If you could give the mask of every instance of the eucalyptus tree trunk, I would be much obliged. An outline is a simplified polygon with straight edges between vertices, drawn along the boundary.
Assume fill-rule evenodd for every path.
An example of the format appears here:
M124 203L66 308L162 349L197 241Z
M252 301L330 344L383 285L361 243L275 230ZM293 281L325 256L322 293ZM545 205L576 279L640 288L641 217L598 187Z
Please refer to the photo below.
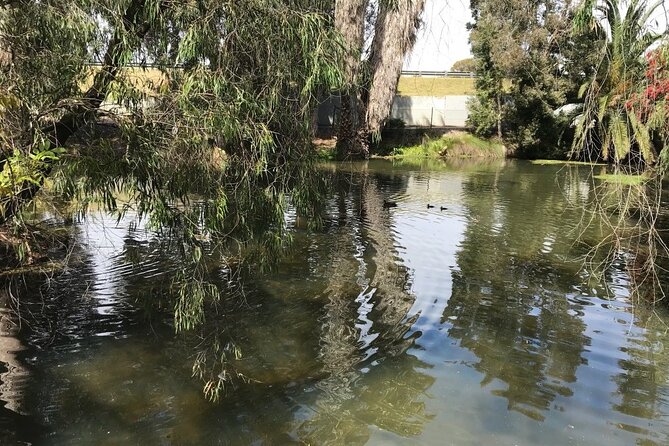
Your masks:
M344 88L340 94L341 106L338 116L337 151L339 159L344 159L353 156L361 156L365 157L369 154L366 140L359 137L358 131L364 124L358 86L360 82L361 62L361 54L364 38L365 17L368 0L335 0L335 27L342 37L346 50L344 61Z
M376 25L370 62L371 82L366 110L366 118L367 132L374 135L378 136L390 112L404 61L407 54L413 47L416 39L416 34L421 22L420 17L425 7L425 0L399 0L395 2L382 2Z
M425 2L424 0L387 0L378 2L378 13L373 24L373 37L370 56L363 61L360 56L363 52L364 38L365 13L371 2L359 0L337 0L335 10L335 26L342 36L349 51L346 61L346 75L347 90L342 91L337 144L337 150L339 158L358 157L368 158L370 135L378 137L384 124L390 113L405 57L414 44Z

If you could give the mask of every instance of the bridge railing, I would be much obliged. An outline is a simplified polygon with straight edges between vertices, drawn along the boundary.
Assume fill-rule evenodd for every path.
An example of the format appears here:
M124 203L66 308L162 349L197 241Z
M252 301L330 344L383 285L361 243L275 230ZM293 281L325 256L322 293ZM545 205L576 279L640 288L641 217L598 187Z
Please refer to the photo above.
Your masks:
M457 78L472 78L476 77L475 73L469 72L440 71L413 70L402 70L401 75L404 76L427 77L434 77Z

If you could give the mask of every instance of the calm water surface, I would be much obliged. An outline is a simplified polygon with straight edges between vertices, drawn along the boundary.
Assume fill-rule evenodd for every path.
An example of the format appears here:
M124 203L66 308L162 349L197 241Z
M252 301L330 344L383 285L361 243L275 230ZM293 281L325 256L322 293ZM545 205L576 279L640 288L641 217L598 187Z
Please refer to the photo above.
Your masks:
M168 315L147 309L168 283L174 269L159 251L154 235L98 214L77 225L78 259L67 271L25 283L20 318L3 309L0 333L0 444L140 444L189 445L212 444L332 444L519 445L538 444L669 445L669 315L630 304L626 270L614 266L602 277L590 277L581 259L604 235L596 220L583 230L594 191L601 186L586 167L563 168L515 162L401 165L378 161L325 169L333 175L334 194L328 205L328 217L323 231L309 232L295 215L286 215L294 231L294 249L275 271L245 283L243 293L202 336L174 336ZM243 356L229 363L251 381L230 388L217 404L203 398L201 381L191 376L194 360L201 359L216 375L222 349L235 344ZM397 208L383 209L383 199L397 201ZM141 254L149 259L138 265L130 261ZM16 296L3 294L5 307ZM212 276L226 277L213 266Z

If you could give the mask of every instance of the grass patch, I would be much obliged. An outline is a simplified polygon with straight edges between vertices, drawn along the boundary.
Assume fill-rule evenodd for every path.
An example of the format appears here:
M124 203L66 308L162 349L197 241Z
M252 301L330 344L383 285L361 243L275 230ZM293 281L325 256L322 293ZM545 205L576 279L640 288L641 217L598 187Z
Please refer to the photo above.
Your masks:
M433 172L437 171L442 172L465 172L469 173L488 172L495 172L500 170L504 166L505 160L501 158L429 158L425 157L421 158L413 157L397 157L389 160L383 159L384 162L391 162L393 168L411 171L419 170Z
M439 157L454 158L462 157L467 158L499 158L505 156L505 149L502 144L495 142L481 139L468 133L460 132L454 132L445 135L437 139L428 139L418 145L403 147L399 147L392 150L390 158L435 158Z
M316 158L321 161L331 161L335 160L336 156L336 140L332 138L330 139L323 139L317 138L312 141L312 143L316 152Z
M439 96L466 95L473 95L475 92L475 78L452 78L424 77L402 76L399 81L397 91L397 95L410 96Z
M610 183L621 185L626 185L630 186L639 185L649 180L649 177L645 175L614 174L602 174L600 175L595 175L594 178L600 180Z
M163 72L155 68L127 67L121 69L120 76L126 78L131 85L143 93L149 94L158 90L163 83L167 81L167 78ZM87 76L81 87L84 91L92 86L95 74L100 71L101 67L91 67Z
M456 78L424 77L402 76L399 81L397 92L398 95L412 96L440 96L463 95L473 95L475 92L475 78ZM121 73L128 78L133 85L148 90L152 90L166 80L165 74L158 69L154 68L128 67L122 69ZM101 69L98 67L91 67L88 77L82 86L84 90L92 85L93 75Z
M397 95L408 96L435 96L439 97L443 96L462 95L474 95L476 91L475 84L475 78L457 78L435 77L402 76L399 80L397 91ZM503 88L507 91L511 90L512 84L510 80L506 79L503 82Z
M333 149L324 148L320 148L316 150L316 159L320 161L334 161L336 158L336 151Z
M587 162L566 160L558 160L542 159L537 160L531 160L530 163L538 165L584 165L591 166L604 165L606 164L593 162Z

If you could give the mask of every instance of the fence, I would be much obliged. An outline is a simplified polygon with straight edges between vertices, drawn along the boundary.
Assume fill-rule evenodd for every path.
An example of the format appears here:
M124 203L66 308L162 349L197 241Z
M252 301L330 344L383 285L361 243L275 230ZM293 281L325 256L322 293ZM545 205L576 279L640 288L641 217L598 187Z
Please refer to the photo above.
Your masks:
M476 77L475 73L471 72L464 72L442 71L435 71L413 70L403 70L401 73L402 76L430 77L460 78L474 78Z
M394 108L390 118L402 119L406 127L465 127L468 115L467 110L451 110L435 109L434 107L426 108L419 108L413 107L411 108Z

